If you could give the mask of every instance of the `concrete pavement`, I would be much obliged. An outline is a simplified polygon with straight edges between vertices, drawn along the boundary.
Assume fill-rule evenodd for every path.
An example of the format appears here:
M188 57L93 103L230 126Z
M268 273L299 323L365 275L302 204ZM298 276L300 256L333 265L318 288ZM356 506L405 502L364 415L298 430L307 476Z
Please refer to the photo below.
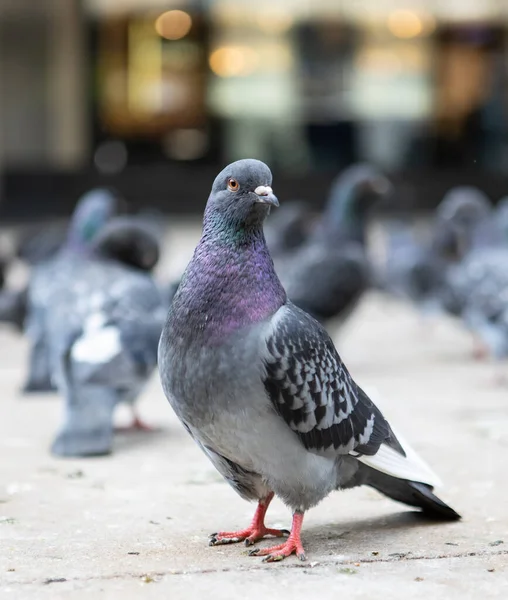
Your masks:
M508 598L508 389L494 385L492 366L470 360L471 340L451 322L422 325L412 309L371 293L342 333L334 338L354 377L379 398L386 415L440 475L446 484L438 493L464 516L462 522L447 524L428 523L408 508L365 488L332 495L307 514L302 535L308 559L304 564L293 558L272 566L246 555L244 546L207 547L207 535L214 530L240 528L249 522L255 507L242 500L225 484L175 419L155 376L139 407L146 420L161 427L157 434L118 434L113 456L86 460L56 460L49 455L48 448L62 416L62 404L56 396L23 398L18 395L26 358L26 343L9 331L0 329L0 597L10 598L141 598L254 597L294 598L367 598L376 594L393 598ZM269 509L267 524L289 527L291 513L277 500ZM185 242L184 262L195 239L194 233ZM125 422L129 415L119 410L118 422Z

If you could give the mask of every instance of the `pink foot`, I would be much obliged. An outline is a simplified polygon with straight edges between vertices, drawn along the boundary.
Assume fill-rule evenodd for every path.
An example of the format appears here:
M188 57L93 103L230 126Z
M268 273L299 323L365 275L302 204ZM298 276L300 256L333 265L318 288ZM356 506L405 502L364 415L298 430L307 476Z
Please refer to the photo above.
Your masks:
M220 532L211 534L209 545L213 546L240 542L245 540L245 545L250 546L268 535L279 537L290 534L289 530L283 530L267 528L263 525L259 526L260 527L252 526L245 529L234 532Z
M480 338L474 337L473 340L473 348L472 353L473 359L479 361L485 360L489 357L489 352L487 347Z
M248 528L234 532L220 532L212 534L209 544L211 546L227 544L240 542L245 540L245 545L249 546L269 535L276 537L281 537L285 535L289 535L290 531L284 530L266 528L264 524L265 515L269 505L274 495L272 491L266 498L260 500L251 524Z
M289 537L285 543L275 546L261 549L257 548L250 551L248 555L255 556L264 556L263 562L278 562L294 554L302 561L306 559L304 550L300 536L301 527L303 522L303 513L299 512L294 512L292 529Z
M147 424L138 417L136 416L131 424L127 426L116 427L114 431L124 433L141 432L139 431L148 432L154 432L158 430L156 427Z

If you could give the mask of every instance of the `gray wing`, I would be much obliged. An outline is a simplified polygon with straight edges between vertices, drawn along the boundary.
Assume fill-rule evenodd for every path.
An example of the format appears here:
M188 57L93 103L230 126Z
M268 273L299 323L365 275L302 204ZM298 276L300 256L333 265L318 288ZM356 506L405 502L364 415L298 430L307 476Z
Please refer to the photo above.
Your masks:
M323 453L346 454L350 452L368 455L375 455L381 444L386 443L404 455L403 450L380 411L353 380L340 358L329 335L313 318L289 302L273 319L271 331L267 338L267 353L265 364L264 386L277 412L297 435L308 450Z

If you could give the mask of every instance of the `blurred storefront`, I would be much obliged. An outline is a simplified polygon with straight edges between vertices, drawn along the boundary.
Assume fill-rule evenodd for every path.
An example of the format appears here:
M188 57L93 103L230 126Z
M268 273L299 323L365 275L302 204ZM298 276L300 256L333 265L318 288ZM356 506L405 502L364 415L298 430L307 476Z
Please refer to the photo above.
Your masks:
M495 198L508 191L508 80L508 0L354 0L179 0L2 0L0 7L0 169L3 175L2 214L12 217L69 211L78 193L96 183L117 185L135 203L151 203L172 212L200 210L215 171L225 162L249 155L268 161L277 177L276 187L281 197L300 196L322 202L330 179L339 169L356 160L373 161L404 182L401 199L409 206L430 206L453 183L477 183Z

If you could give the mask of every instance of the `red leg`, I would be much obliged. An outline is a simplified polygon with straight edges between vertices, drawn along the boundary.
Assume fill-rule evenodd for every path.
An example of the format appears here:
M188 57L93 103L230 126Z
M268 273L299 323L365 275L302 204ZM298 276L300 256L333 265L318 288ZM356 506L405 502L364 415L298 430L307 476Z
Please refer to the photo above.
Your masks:
M133 419L131 424L127 426L117 427L115 429L116 432L125 433L139 432L141 431L148 432L152 432L157 431L157 428L147 424L140 418L134 406L131 408Z
M489 351L487 347L481 339L477 336L473 334L473 348L472 355L475 360L485 360L489 355Z
M281 537L290 532L286 530L270 529L265 527L264 522L265 515L269 505L274 495L273 491L265 498L260 500L251 524L248 528L234 532L220 532L212 534L209 544L212 546L240 542L245 540L245 545L250 546L267 535L271 535L277 537Z
M306 559L300 536L304 513L299 511L294 512L291 532L285 543L272 547L261 549L257 548L249 552L249 555L254 556L265 556L264 562L273 562L280 561L293 554L296 554L298 558L302 561Z

